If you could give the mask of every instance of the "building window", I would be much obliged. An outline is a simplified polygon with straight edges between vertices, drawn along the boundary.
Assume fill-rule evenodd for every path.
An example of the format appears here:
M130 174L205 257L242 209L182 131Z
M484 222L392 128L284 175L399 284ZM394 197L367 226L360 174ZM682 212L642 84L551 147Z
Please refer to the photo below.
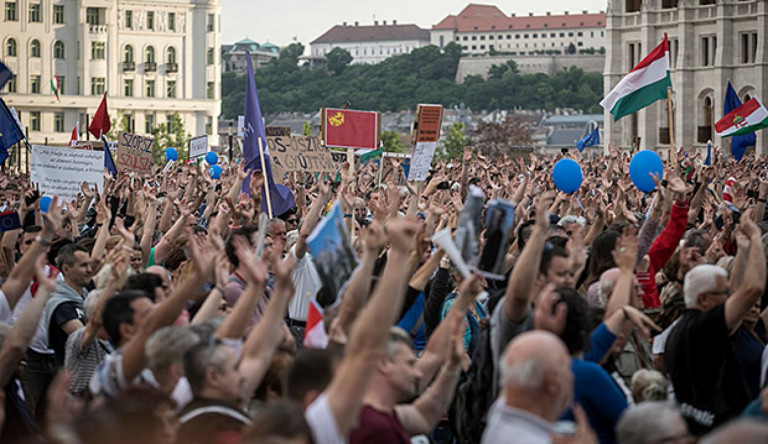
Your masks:
M582 37L583 36L583 32L578 32L577 35L578 37Z
M176 20L175 13L171 12L168 15L167 20L168 18L168 23L167 27L169 31L175 31L176 26L175 25Z
M5 21L18 21L17 8L17 2L5 2Z
M41 124L39 123L41 122L40 111L31 111L29 120L30 124L30 129L33 131L40 131Z
M468 46L467 45L463 45L462 48L464 50L468 50Z
M125 26L128 30L133 28L133 11L131 10L126 10L125 13Z
M673 38L670 42L670 48L671 52L670 57L671 57L670 64L672 68L675 68L677 64L677 60L679 52L679 41L677 38Z
M524 34L524 38L527 39L529 38L529 34Z
M700 39L701 45L700 50L701 66L713 66L717 49L717 40L716 36L705 36Z
M207 51L206 61L207 65L213 65L214 63L214 49L212 48L208 48Z
M153 46L149 46L145 49L145 53L144 62L147 64L154 64L155 62L155 53L154 48Z
M134 80L132 79L124 79L123 85L124 87L124 96L127 97L133 97L134 95Z
M701 119L702 125L698 127L697 141L700 143L706 143L713 138L712 133L714 111L713 100L707 95L702 102L702 106L701 113L702 111Z
M477 47L476 45L472 45L471 49L474 50L478 49L477 48Z
M6 92L11 93L16 93L17 91L17 87L16 76L14 75L13 74L6 84Z
M30 57L37 58L41 57L40 56L40 45L39 41L37 39L30 41Z
M168 47L166 51L166 63L169 64L175 64L176 62L176 52L174 47Z
M166 86L166 97L171 98L176 98L176 81L170 80L168 80Z
M207 82L207 86L206 97L209 99L215 99L215 95L214 82Z
M538 38L538 34L537 33L533 33L535 34L532 34L532 38Z
M741 34L741 63L755 63L756 59L757 41L757 33L756 32L752 33L745 33Z
M493 35L489 35L488 38L489 40L493 40L494 38L494 36Z
M64 5L53 5L53 23L56 24L64 24Z
M15 39L11 38L10 38L6 41L5 50L5 55L8 57L16 57L17 55L17 47Z
M669 8L676 8L678 5L678 0L662 0L662 8L666 9Z
M207 32L213 32L215 29L215 15L213 14L208 14L207 17Z
M468 40L468 36L463 36L463 41L467 41Z
M638 12L641 10L642 4L642 0L626 0L625 3L625 8L626 12L630 13L631 12Z
M54 132L61 133L67 131L65 130L64 119L64 113L58 112L54 114Z
M146 80L145 85L145 97L155 97L155 80Z
M564 32L560 32L559 35L560 38L565 37L565 33Z
M105 42L92 42L91 49L91 60L101 60L105 59Z
M61 95L65 95L66 91L66 84L65 80L66 80L65 76L55 76L58 78L59 90L59 94Z
M53 50L54 58L57 59L64 59L65 57L65 47L63 42L61 41L56 41L54 44Z
M520 39L520 35L518 34L516 34L515 37L515 39Z
M132 46L127 44L124 48L123 55L123 61L126 62L133 62L134 60L134 50Z
M104 77L91 77L91 95L102 95L105 90L105 86L106 82Z
M169 132L174 132L175 126L174 128L173 121L173 114L166 114L166 130Z
M716 4L716 0L700 0L699 3L701 5L714 5Z
M478 40L477 39L477 36L473 35L472 37L471 35L471 40L474 41Z
M480 45L480 49L483 50L485 49L485 45Z
M31 23L37 23L42 22L41 9L41 3L29 3L29 16L28 21Z
M33 75L31 76L30 77L30 93L36 94L40 93L41 77L40 75Z
M146 23L147 29L152 30L154 30L154 12L150 11L148 11L146 17Z
M511 39L511 35L509 34L507 34L506 37L507 40L510 40Z
M149 134L150 133L151 133L155 126L155 116L152 114L145 114L145 133Z
M88 7L86 10L86 22L91 26L95 26L100 25L99 12L99 8Z

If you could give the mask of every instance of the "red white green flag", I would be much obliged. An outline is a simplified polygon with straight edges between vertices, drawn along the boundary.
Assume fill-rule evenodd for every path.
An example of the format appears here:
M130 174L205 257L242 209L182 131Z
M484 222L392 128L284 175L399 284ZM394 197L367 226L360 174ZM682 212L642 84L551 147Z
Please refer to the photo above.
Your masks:
M715 129L718 136L725 137L743 135L768 127L768 110L760 101L756 96L726 115L715 124Z
M666 33L663 42L658 46L634 67L600 103L601 106L612 114L614 121L631 114L659 100L667 98L667 88L671 88L669 46Z
M56 97L58 102L59 100L60 102L60 87L59 83L58 76L54 76L51 80L50 85L52 91Z

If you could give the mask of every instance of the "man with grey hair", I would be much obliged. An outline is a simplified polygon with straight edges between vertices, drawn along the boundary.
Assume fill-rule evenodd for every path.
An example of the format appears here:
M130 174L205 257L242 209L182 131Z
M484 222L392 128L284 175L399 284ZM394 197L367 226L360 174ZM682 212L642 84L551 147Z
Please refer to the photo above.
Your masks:
M495 402L488 414L488 422L482 440L483 444L507 443L513 436L515 442L534 444L551 442L551 435L554 431L554 422L569 408L573 398L573 377L568 351L560 339L552 333L540 330L520 334L510 342L500 363L501 389L502 396Z
M725 426L720 428L703 438L699 443L702 444L729 444L733 443L746 444L763 444L768 442L768 427L765 423L752 420L743 420L734 421Z
M672 330L666 343L664 356L667 369L678 401L692 433L702 435L739 414L751 400L734 352L728 341L729 334L739 326L743 318L762 295L766 279L766 265L760 230L752 220L751 209L741 216L739 237L743 237L738 244L749 246L738 250L736 261L742 266L734 268L743 272L734 274L730 283L724 269L710 265L700 265L692 269L685 275L684 288L685 311L677 324Z
M158 388L176 401L176 410L180 410L192 400L191 389L188 381L185 376L183 365L184 354L193 346L200 342L200 337L188 327L164 327L152 334L152 335L145 345L145 351L147 367L152 373Z
M645 444L668 443L687 443L692 442L693 438L688 431L688 427L679 410L672 404L668 402L657 402L645 402L626 410L616 426L616 435L618 444Z

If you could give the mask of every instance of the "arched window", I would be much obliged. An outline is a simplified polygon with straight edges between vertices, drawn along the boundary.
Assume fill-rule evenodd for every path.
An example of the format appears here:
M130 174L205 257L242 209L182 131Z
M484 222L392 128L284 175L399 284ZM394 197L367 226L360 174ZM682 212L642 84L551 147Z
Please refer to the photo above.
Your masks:
M708 95L703 98L701 105L701 125L698 127L697 142L702 143L706 143L713 138L712 131L714 120L713 121L714 113L714 104L712 98Z
M166 51L166 63L169 64L175 64L176 62L176 51L174 47L168 47Z
M39 41L36 39L31 41L30 46L30 52L29 56L32 57L39 58L40 56L40 45Z
M54 58L57 59L64 59L65 57L65 46L63 42L61 41L56 41L54 44L53 48Z
M134 60L134 50L132 46L127 44L124 48L123 55L123 61L126 62L133 62Z
M8 57L13 57L17 56L17 47L16 40L12 38L9 38L6 43L5 54Z
M155 52L154 47L150 46L148 46L145 51L145 58L144 62L147 63L155 63Z

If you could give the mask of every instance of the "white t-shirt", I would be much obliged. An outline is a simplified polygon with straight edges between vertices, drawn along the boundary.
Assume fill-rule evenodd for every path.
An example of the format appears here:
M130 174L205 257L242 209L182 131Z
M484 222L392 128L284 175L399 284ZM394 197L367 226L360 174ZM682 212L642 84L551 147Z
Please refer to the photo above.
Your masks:
M33 299L31 292L31 283L26 289L12 311L11 320L6 320L4 309L8 309L9 305L4 294L0 291L2 295L2 300L0 303L0 320L13 324L18 320L22 313ZM42 316L29 347L34 351L41 354L55 354L48 346L48 327L45 323L45 317ZM56 277L56 281L64 281L63 274L59 273ZM50 274L51 270L50 266L45 265L45 273Z
M328 401L327 393L323 393L305 410L305 417L314 435L316 444L344 444L348 441L340 432L332 410Z
M291 319L298 321L306 321L308 311L309 301L314 298L322 287L322 282L312 259L308 251L300 261L297 257L297 263L292 273L292 278L295 288L295 292L289 303L288 312ZM296 259L295 246L291 248L290 252Z

